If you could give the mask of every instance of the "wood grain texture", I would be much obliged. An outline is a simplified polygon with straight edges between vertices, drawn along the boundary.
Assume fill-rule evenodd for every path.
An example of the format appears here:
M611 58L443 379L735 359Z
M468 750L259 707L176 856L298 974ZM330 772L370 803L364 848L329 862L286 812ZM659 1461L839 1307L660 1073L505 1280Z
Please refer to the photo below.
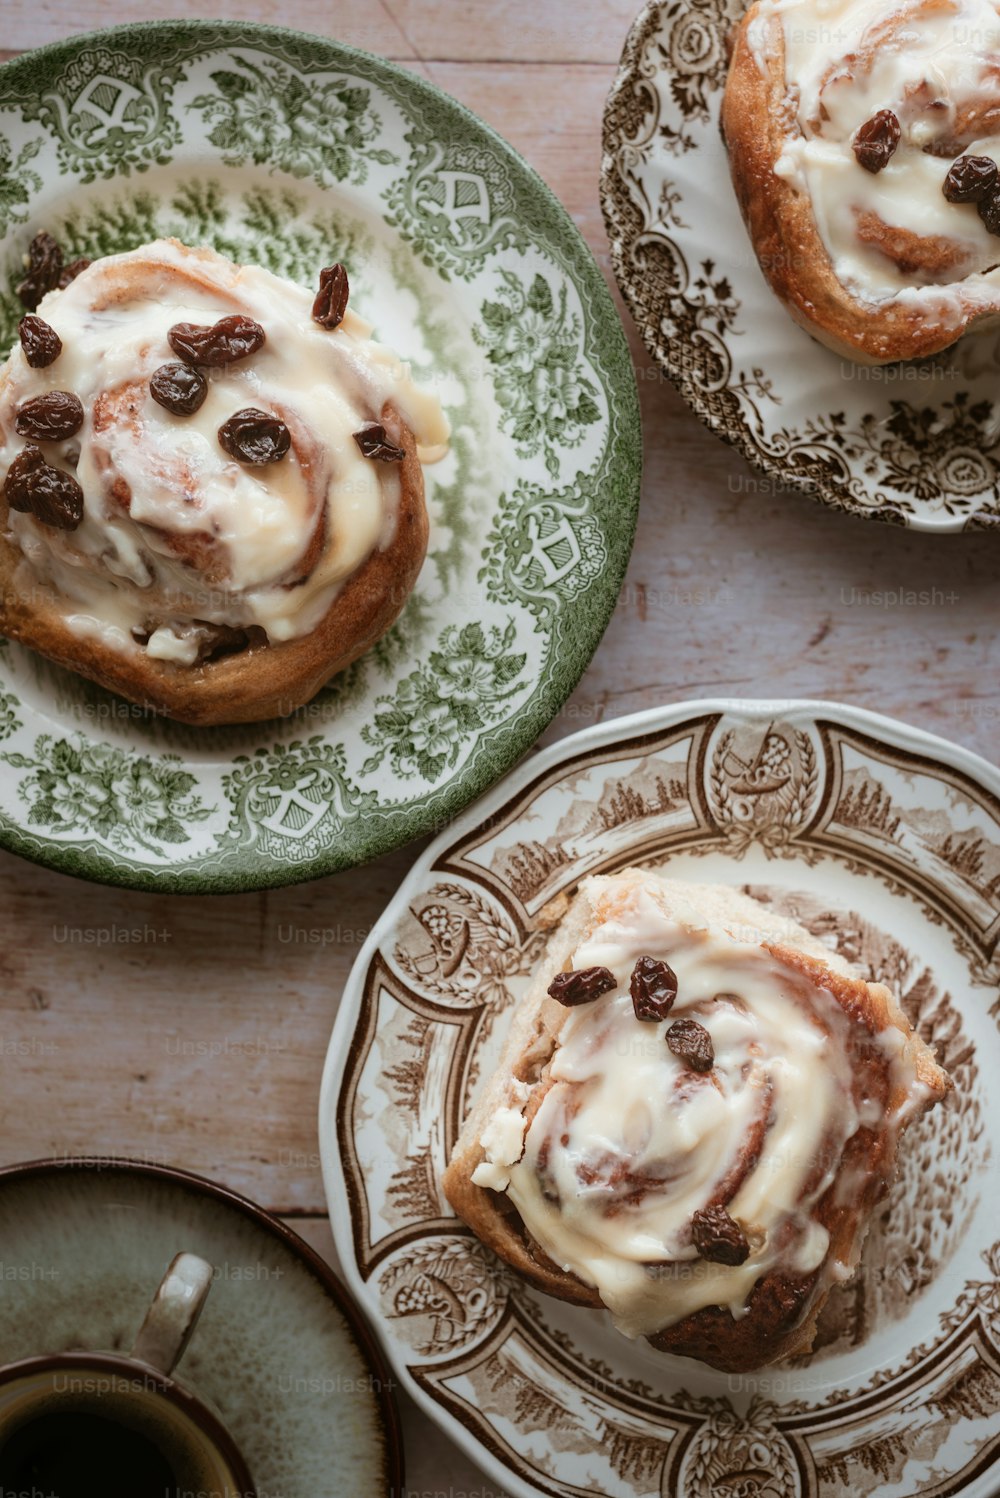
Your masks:
M420 850L416 844L355 872L294 889L235 897L169 899L89 886L0 854L0 901L5 939L0 950L0 1160L81 1153L136 1156L201 1170L280 1212L333 1262L317 1148L316 1101L326 1045L343 984L362 941ZM878 709L957 740L995 761L1000 737L1000 645L996 591L1000 541L988 535L936 539L843 517L771 485L702 428L632 335L646 434L646 472L637 546L612 624L588 672L544 737L548 743L594 722L665 702L705 695L828 697ZM397 57L478 111L522 152L562 198L611 279L597 193L601 110L633 11L633 0L510 0L487 7L449 0L256 3L216 0L214 14L286 22ZM0 45L13 50L114 21L198 14L194 0L82 0L73 4L5 0ZM404 1400L410 1492L500 1494ZM878 604L871 596L903 588L928 595L925 606Z
M216 0L208 7L196 0L87 0L4 0L1 44L11 52L37 46L80 32L136 20L211 18L254 21L289 26L370 50L394 59L496 60L531 63L616 60L636 9L633 0L574 0L572 7L559 0L496 0L489 5L459 0L340 0L332 6L327 0Z

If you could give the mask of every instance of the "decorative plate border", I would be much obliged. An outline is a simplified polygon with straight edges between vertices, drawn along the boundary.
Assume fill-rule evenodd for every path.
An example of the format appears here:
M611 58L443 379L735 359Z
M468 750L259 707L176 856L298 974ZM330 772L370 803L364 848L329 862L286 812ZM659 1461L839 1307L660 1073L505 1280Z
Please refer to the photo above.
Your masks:
M1000 998L958 1006L918 949L933 930L976 995L1000 983L1000 772L965 749L872 713L825 702L711 700L670 706L591 728L541 753L463 815L419 859L360 953L343 995L324 1072L318 1123L332 1227L347 1280L374 1322L395 1372L423 1409L516 1498L603 1492L618 1498L732 1497L837 1498L846 1489L873 1497L913 1459L925 1465L920 1493L987 1498L1000 1445L1000 1243L982 1242L989 1186L980 1179L1000 1144L983 1089L1000 1027ZM549 925L580 876L668 856L707 861L705 877L787 881L796 866L803 885L792 912L892 983L956 1077L956 1103L926 1136L904 1195L883 1227L885 1263L821 1331L828 1355L864 1348L863 1322L878 1311L887 1340L823 1389L822 1362L742 1380L735 1399L724 1377L687 1360L637 1355L595 1316L532 1292L457 1222L440 1193L438 1179L473 1092L502 1038L505 1014L527 983ZM828 926L823 893L839 868L841 884L860 873L905 906L918 943L912 952L857 914ZM933 1167L956 1181L945 1228L912 1210L913 1186L926 1180L928 1150ZM978 1447L949 1482L942 1456L950 1436ZM916 1331L904 1319L909 1294L928 1294Z
M110 252L167 230L245 258L266 258L281 275L311 275L321 253L359 264L354 293L362 311L373 246L384 258L383 282L413 319L435 376L453 383L454 471L427 479L438 526L429 569L395 630L288 723L201 732L128 721L125 705L0 641L0 783L12 788L0 808L0 846L62 871L109 883L182 892L221 892L297 882L351 866L443 825L529 749L579 679L610 620L631 548L639 497L641 450L637 389L625 334L598 266L569 216L540 178L496 133L439 89L392 63L305 33L250 23L162 21L76 36L0 67L0 236L0 325L13 336L20 253L41 223L61 234L71 254ZM473 505L477 433L491 424L505 464ZM458 335L443 314L444 305L462 310Z
M727 34L745 12L745 0L647 0L628 34L604 115L600 193L615 276L646 346L700 419L768 478L747 481L766 494L777 483L864 518L942 533L1000 525L1000 409L993 397L998 346L971 337L936 359L869 370L839 358L841 388L829 388L839 359L796 326L770 290L759 269L736 205L717 115L728 68ZM784 376L795 369L795 389Z

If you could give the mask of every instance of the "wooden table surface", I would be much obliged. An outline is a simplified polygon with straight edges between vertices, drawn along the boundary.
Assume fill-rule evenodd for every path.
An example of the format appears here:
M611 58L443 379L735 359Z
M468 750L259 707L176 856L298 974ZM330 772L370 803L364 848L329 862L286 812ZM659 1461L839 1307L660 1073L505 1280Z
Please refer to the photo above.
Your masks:
M216 898L169 898L86 885L0 853L0 906L7 935L0 949L0 1157L3 1162L69 1154L128 1155L186 1167L215 1178L271 1207L334 1262L317 1152L316 1102L326 1046L344 980L361 944L421 847L417 844L349 874L278 892ZM884 711L997 758L1000 692L997 585L1000 537L981 534L936 539L835 514L806 499L756 484L745 462L703 430L632 335L647 437L644 494L636 548L616 613L592 666L544 738L549 742L596 721L670 701L707 695L826 697ZM213 0L213 15L281 22L364 47L403 63L472 107L520 150L563 200L611 280L597 188L602 107L637 0L496 0L489 5L448 0ZM3 0L2 57L84 29L128 20L197 15L203 7L175 0ZM497 1498L497 1491L403 1399L409 1494ZM926 605L874 607L864 601L873 590L902 590L931 597ZM149 928L144 943L97 946L95 934L115 928Z

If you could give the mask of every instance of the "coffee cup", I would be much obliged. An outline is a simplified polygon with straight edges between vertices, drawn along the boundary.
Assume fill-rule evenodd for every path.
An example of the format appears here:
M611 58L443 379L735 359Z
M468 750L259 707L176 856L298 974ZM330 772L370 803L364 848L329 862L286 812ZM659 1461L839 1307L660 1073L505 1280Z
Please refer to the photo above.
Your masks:
M168 1498L255 1498L248 1466L216 1412L172 1375L190 1340L212 1284L213 1266L195 1254L181 1253L174 1258L158 1288L130 1353L77 1350L25 1359L0 1367L0 1498Z

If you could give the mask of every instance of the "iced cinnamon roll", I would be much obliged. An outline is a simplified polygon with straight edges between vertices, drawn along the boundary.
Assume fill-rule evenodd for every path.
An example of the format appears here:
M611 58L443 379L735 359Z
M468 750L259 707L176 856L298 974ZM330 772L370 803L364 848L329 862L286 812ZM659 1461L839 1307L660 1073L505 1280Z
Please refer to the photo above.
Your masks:
M824 343L860 362L879 363L934 354L968 331L993 325L1000 316L1000 15L992 0L755 0L736 31L721 117L733 181L763 274L797 320Z
M448 1199L479 1237L542 1290L583 1305L606 1308L624 1335L733 1371L748 1370L809 1349L820 1309L832 1286L855 1273L871 1211L893 1179L899 1135L911 1119L943 1096L950 1083L885 987L866 982L800 928L728 888L678 884L634 870L586 881L552 945L531 994L520 1004L500 1067L465 1124L443 1181Z
M312 291L213 252L165 240L63 271L54 242L39 235L21 295L29 306L15 347L0 374L0 631L146 707L193 724L232 723L291 713L389 629L411 592L425 555L428 529L421 462L441 455L449 433L441 408L350 309L344 267L326 267Z

